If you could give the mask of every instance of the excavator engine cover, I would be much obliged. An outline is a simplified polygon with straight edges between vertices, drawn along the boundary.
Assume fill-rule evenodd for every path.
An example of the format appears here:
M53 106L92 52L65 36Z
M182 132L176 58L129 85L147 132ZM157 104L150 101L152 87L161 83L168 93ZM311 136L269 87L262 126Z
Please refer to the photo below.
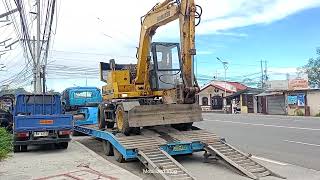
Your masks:
M129 127L140 127L160 125L174 124L187 123L197 122L203 120L202 116L201 107L197 104L159 104L157 105L144 105L136 106L128 111L129 121Z

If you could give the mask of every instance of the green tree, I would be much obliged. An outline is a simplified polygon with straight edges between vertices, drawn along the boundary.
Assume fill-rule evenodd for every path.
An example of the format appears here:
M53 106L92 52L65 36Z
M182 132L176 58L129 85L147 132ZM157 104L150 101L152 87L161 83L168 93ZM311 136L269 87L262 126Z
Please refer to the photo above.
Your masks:
M316 88L320 88L320 48L317 48L317 53L318 57L309 59L307 64L300 68L300 71L307 74L308 75L309 85L312 87Z

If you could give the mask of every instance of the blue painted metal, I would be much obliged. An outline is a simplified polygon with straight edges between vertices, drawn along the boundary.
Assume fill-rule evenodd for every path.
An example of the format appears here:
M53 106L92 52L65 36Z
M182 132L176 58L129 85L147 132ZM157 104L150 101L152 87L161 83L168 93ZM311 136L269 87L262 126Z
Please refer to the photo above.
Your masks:
M82 107L78 110L77 114L83 114L84 116L84 120L78 120L73 123L76 125L86 125L97 124L98 122L98 107Z
M14 116L21 115L58 115L62 113L62 110L60 96L56 94L54 95L31 94L18 94L15 99L15 103L13 113Z
M73 128L72 121L72 115L62 114L60 115L35 115L15 116L14 119L14 132L37 131L60 130L62 129L66 130L71 129ZM54 122L51 124L41 124L40 121L42 120L51 120Z
M70 114L62 114L62 110L60 96L56 94L52 95L46 94L18 94L15 99L15 103L13 109L14 134L21 132L26 132L32 137L23 140L17 140L15 139L14 144L29 144L40 143L39 140L42 143L48 143L53 141L51 140L64 141L68 142L71 138L58 138L57 134L59 130L73 130L72 117L74 117ZM34 131L51 131L55 133L54 138L49 139L47 138L39 138L37 142L33 142L32 135Z
M126 160L135 159L137 159L137 150L135 149L127 149L121 145L117 139L116 135L116 132L103 131L87 127L79 126L75 126L74 129L75 130L93 137L98 138L109 141L123 156ZM179 142L169 143L160 147L162 149L171 155L177 155L190 154L194 152L203 151L204 149L204 144L199 141L195 141L193 142ZM184 150L175 150L174 151L175 147L179 147L178 149L181 147L182 146L185 148L181 148Z
M77 109L77 107L85 107L89 105L87 104L100 104L98 103L102 102L102 98L101 93L99 88L95 87L72 87L65 89L62 94L62 101L64 105L67 109Z

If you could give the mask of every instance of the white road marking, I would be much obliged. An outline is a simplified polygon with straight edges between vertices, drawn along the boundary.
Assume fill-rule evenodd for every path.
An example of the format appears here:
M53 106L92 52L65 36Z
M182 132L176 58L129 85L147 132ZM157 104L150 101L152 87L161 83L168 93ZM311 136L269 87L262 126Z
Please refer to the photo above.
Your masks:
M316 131L320 131L320 129L310 128L299 127L285 126L278 125L262 124L250 123L240 122L234 121L230 121L216 120L206 119L204 120L211 121L221 122L228 123L241 124L248 125L259 126L272 127L283 128L294 129L305 130Z
M276 164L284 166L288 165L289 164L285 163L273 160L261 157L253 156L251 157L253 158L264 161Z
M320 147L320 145L318 144L307 143L303 142L293 141L288 140L284 140L282 141L293 143L307 145L311 146L315 146Z

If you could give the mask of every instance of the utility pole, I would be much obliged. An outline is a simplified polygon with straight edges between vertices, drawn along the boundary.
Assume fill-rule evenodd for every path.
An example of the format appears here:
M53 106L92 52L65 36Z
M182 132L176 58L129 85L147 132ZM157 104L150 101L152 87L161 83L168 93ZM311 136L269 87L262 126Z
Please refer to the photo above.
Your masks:
M35 45L36 41L35 40L35 36L33 36L33 42L32 40L33 50L33 87L35 93L36 91L36 50Z
M40 24L41 20L40 13L40 0L38 0L36 1L37 5L37 48L36 65L36 78L35 80L36 84L36 88L33 90L37 93L41 93L41 76L40 59L41 55L40 38Z
M265 84L268 80L267 69L267 61L265 59L265 68L264 72L265 78Z
M43 80L42 87L43 85L42 89L43 87L42 92L45 93L46 93L46 74L45 76L46 70L45 71L46 66L44 64L42 67L42 78Z
M228 62L227 61L223 61L219 58L217 56L217 60L218 60L223 64L224 70L224 87L225 85L224 90L224 101L223 105L224 103L224 108L226 108L227 102L226 95L227 97L226 86L227 82L226 81L226 72L228 68Z
M264 86L264 77L263 66L263 62L261 59L260 63L261 67L261 87L263 90Z

